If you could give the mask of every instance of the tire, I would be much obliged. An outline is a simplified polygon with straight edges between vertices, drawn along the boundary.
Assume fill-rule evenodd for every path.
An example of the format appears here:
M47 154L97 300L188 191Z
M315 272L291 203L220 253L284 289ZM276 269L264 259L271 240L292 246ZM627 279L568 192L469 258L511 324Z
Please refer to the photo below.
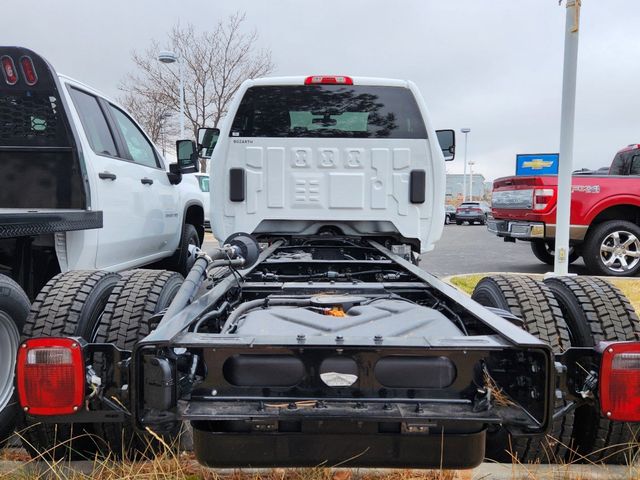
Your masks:
M449 225L451 222L450 216L447 213L445 216L445 222L444 220L445 225Z
M183 277L176 272L153 270L132 270L122 274L122 278L115 287L106 306L96 341L113 344L122 349L132 350L137 342L145 337L155 328L154 315L167 308L175 296L183 281ZM122 456L133 459L151 453L149 447L158 447L157 442L153 439L136 434L132 424L104 423L99 429L111 455ZM104 378L109 365L105 365L99 374ZM122 403L128 405L127 398L122 398ZM175 427L179 430L179 425Z
M196 229L193 225L186 223L183 225L179 247L179 248L169 262L169 270L180 273L185 278L193 265L195 258L189 255L189 245L202 246Z
M72 271L57 275L46 284L36 298L26 321L23 332L23 339L42 336L78 336L90 341L95 341L100 319L108 299L120 276L115 273L103 271ZM26 417L22 441L24 448L35 458L43 455L49 458L92 459L98 447L93 425L83 424L45 424Z
M17 283L5 275L0 275L0 449L12 434L16 419L20 413L14 389L14 381L15 361L20 341L20 336L30 309L30 302L26 294Z
M640 321L629 301L617 288L602 279L590 277L552 277L544 281L557 299L571 333L573 347L590 347L601 341L640 340ZM598 407L586 405L577 409L575 415L576 427L574 431L574 440L578 453L586 457L587 461L630 464L634 458L634 448L621 451L624 445L637 444L637 434L640 428L627 423L610 421L601 417Z
M503 309L522 319L524 328L530 333L549 344L555 352L562 352L570 347L569 329L562 317L561 310L548 287L544 284L529 277L497 275L483 278L477 285L472 295L473 299L481 305ZM512 462L516 457L518 462L527 463L535 462L554 463L564 459L571 444L573 425L573 414L570 413L563 418L553 423L552 430L546 438L536 437L512 437L503 429L487 437L487 458L503 462ZM560 399L556 403L556 408L564 406L564 401Z
M554 242L539 239L541 240L532 240L530 243L532 252L537 259L548 265L554 265ZM569 253L569 264L573 263L580 258L581 254L578 248L574 246L570 246Z
M640 227L632 222L620 220L612 220L600 224L588 233L584 247L584 261L589 271L595 275L610 276L636 276L640 271ZM627 241L631 242L627 247L623 246ZM607 265L606 261L612 261L612 265Z

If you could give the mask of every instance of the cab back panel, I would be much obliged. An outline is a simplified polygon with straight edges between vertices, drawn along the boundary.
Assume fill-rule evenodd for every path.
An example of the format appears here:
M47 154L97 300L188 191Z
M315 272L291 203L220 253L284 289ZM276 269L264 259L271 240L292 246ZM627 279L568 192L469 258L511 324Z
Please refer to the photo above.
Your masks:
M429 157L427 142L423 140L378 139L374 140L344 139L290 139L260 138L251 143L243 143L243 139L232 139L226 159L228 169L241 169L244 173L244 195L233 196L231 190L238 188L230 181L227 187L229 192L224 207L225 217L234 223L235 231L272 231L280 233L302 233L294 230L316 223L355 222L364 222L392 222L401 233L408 237L420 238L415 219L428 222L432 208L429 198L419 204L410 203L410 171L424 169ZM380 233L380 226L374 231L359 233ZM230 200L245 197L241 202ZM281 220L277 227L271 222ZM292 221L306 221L305 225Z
M45 60L29 50L17 47L0 47L0 58L11 58L15 67L16 83L11 86L4 69L0 76L0 186L0 208L15 209L84 209L87 205L86 197L77 149L57 84L55 73ZM28 85L20 61L24 57L31 59L38 81L33 85Z
M434 158L421 111L412 91L407 86L361 84L355 78L353 86L310 86L293 83L277 84L262 83L242 90L223 129L212 163L214 187L213 192L212 226L217 237L222 239L236 231L276 234L314 234L324 226L337 226L346 235L395 235L424 241L430 232L434 207L434 163L443 159ZM411 182L411 178L424 180Z

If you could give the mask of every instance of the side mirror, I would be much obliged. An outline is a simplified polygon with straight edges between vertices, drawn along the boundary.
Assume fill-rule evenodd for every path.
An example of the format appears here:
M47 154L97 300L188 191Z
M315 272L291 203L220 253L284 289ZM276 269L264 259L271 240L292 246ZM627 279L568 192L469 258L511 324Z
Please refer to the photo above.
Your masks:
M221 131L217 128L198 128L198 149L200 157L205 158L211 158L213 151L218 140Z
M452 161L455 157L455 131L451 129L447 129L445 130L440 130L436 131L437 138L441 149L444 155L445 161Z
M180 173L185 174L198 172L199 168L199 164L195 141L190 140L176 140L177 163Z
M170 184L174 185L178 185L182 180L182 173L180 172L180 168L178 164L177 163L173 163L169 165L169 172L167 172L167 175L169 179Z

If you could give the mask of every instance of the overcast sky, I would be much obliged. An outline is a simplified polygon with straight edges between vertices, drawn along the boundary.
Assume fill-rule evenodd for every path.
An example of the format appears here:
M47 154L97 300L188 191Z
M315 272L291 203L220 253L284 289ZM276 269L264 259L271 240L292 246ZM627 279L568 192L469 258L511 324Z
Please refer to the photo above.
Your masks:
M236 0L169 1L160 0L58 1L22 0L18 2L3 2L1 43L24 45L44 55L59 70L115 97L120 79L134 68L129 56L132 49L144 49L152 38L161 40L177 20L194 23L198 29L212 28L218 20L238 10L247 12L247 27L259 30L259 46L271 49L277 75L329 73L403 78L415 81L423 93L438 128L469 128L469 158L488 179L514 173L516 153L558 152L565 9L555 0ZM640 0L583 0L580 40L575 151L575 168L607 166L616 151L624 145L640 141ZM449 167L449 172L462 172L463 147L462 134L458 138L458 157Z

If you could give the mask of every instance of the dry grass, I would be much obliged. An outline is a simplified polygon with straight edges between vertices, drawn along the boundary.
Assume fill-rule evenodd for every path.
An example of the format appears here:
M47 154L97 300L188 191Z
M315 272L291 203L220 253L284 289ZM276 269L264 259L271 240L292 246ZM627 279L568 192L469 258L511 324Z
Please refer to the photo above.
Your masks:
M640 314L640 279L608 279L611 283L619 288L627 297L630 301L636 312Z
M112 459L97 459L89 465L80 465L67 462L43 462L27 461L13 470L0 474L2 480L24 480L45 479L68 480L123 480L132 478L146 480L357 480L453 480L461 477L452 471L424 470L420 471L404 470L377 473L373 471L360 472L356 470L324 468L286 469L280 468L248 471L236 470L227 470L219 471L200 466L191 453L176 454L171 451L157 455L153 460L127 461L116 461Z
M469 295L471 295L475 287L479 281L488 274L469 274L467 275L463 275L455 276L450 278L450 283Z

